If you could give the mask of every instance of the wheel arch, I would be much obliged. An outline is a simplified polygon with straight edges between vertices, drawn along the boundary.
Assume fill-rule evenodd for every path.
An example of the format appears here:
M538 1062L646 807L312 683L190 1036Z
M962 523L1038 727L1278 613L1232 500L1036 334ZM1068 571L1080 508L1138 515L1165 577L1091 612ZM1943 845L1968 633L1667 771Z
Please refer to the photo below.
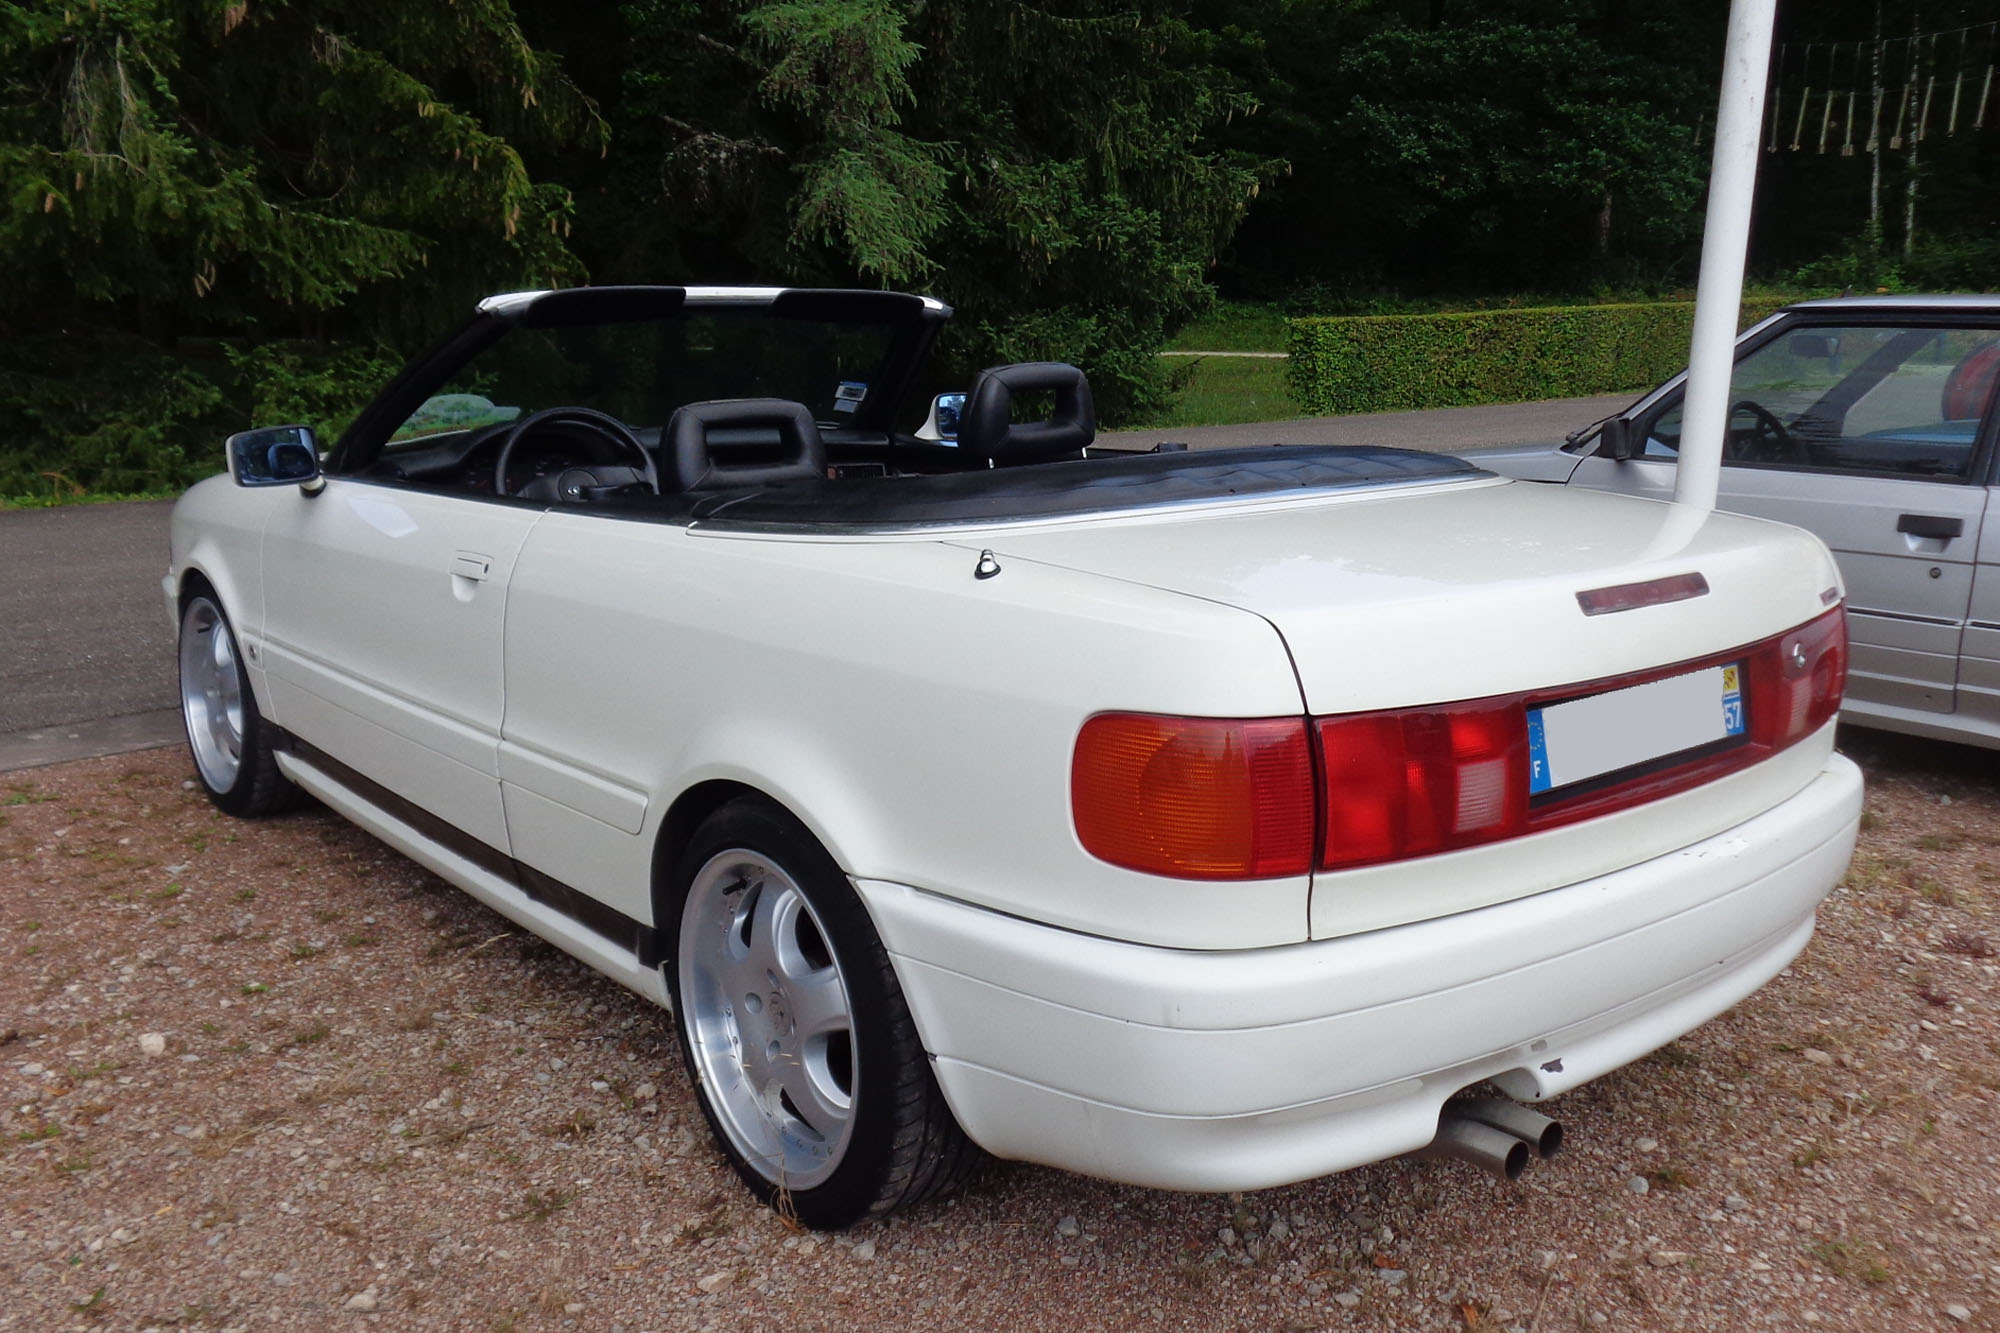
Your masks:
M184 614L188 604L193 597L204 592L214 597L226 615L230 614L228 601L217 589L213 581L202 568L190 565L179 576L176 598L177 613Z
M662 938L662 946L678 925L673 918L675 889L674 880L676 868L696 829L715 812L736 799L753 798L766 801L797 819L797 814L762 789L734 779L711 779L695 783L678 795L663 816L654 843L651 872L651 902L655 928Z
M254 635L254 631L246 629L243 615L244 595L226 575L196 558L190 558L178 572L174 608L176 634L178 638L180 620L193 597L206 594L217 603L239 648L243 650L246 633ZM256 653L246 653L242 659L244 673L258 708L265 718L275 721L262 664Z

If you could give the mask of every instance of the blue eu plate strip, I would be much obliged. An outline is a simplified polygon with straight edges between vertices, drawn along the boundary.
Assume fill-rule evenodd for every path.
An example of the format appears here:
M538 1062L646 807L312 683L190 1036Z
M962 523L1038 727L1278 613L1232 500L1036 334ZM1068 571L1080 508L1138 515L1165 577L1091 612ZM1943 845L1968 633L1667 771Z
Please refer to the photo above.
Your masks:
M1724 692L1721 700L1726 734L1731 736L1742 735L1746 728L1743 702L1740 685L1742 668L1740 664L1725 666L1723 673L1723 684Z

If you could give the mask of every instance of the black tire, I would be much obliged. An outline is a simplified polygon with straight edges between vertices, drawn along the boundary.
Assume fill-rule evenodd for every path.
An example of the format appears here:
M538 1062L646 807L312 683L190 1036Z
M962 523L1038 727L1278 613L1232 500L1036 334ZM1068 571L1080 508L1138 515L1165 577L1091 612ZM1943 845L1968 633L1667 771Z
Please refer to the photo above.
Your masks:
M183 723L198 780L212 802L226 813L241 817L256 817L295 808L303 799L303 792L279 771L276 761L276 731L263 720L241 662L240 650L227 617L213 593L203 587L183 600L178 654Z
M838 1229L933 1197L957 1181L977 1156L944 1101L885 950L848 878L808 830L787 812L761 799L743 798L724 807L700 824L680 859L662 925L673 934L665 970L689 1077L710 1127L737 1172L760 1200L814 1229Z

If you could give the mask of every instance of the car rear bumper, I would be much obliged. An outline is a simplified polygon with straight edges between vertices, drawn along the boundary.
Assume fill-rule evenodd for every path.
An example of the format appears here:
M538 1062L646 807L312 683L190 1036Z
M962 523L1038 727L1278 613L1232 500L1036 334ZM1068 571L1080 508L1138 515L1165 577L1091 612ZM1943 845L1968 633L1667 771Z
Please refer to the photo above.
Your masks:
M887 946L946 1097L966 1132L990 1152L1135 1184L1194 1190L1254 1189L1326 1174L1426 1146L1444 1100L1473 1082L1493 1078L1515 1097L1545 1099L1638 1058L1729 1008L1781 970L1811 937L1815 907L1844 872L1856 836L1862 783L1853 763L1833 755L1817 777L1789 800L1721 834L1627 869L1538 895L1430 921L1282 948L1203 953L1141 946L1062 931L876 880L857 884Z

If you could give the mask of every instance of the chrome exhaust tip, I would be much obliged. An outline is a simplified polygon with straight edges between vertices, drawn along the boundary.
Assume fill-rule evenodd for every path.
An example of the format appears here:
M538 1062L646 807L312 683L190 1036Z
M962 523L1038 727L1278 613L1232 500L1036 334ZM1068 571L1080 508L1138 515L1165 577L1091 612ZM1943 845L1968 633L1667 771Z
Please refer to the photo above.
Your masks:
M1563 1126L1555 1120L1514 1102L1494 1097L1478 1097L1452 1102L1447 1109L1478 1122L1502 1131L1526 1144L1539 1159L1548 1160L1561 1151L1564 1135Z
M1441 1112L1437 1133L1430 1145L1421 1151L1422 1156L1447 1158L1467 1162L1503 1180L1516 1181L1531 1161L1530 1145L1513 1134L1459 1113L1454 1104L1448 1104Z

